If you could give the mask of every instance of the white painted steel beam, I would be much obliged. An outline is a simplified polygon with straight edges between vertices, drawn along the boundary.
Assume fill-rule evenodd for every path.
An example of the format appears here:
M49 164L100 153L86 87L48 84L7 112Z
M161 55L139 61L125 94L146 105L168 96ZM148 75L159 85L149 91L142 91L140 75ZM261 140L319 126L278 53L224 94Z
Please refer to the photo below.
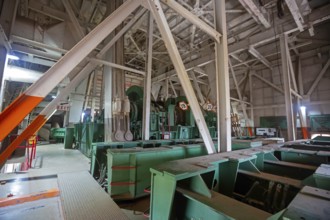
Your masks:
M29 45L46 49L61 53L66 53L67 51L68 50L57 47L52 46L39 42L35 41L25 38L15 35L11 35L10 41L11 40L13 42L17 42Z
M301 60L300 55L297 59L297 63L298 75L298 82L299 94L304 95L304 88L302 76L301 65Z
M191 76L193 80L193 82L195 89L196 92L199 100L200 101L200 105L203 106L205 102L204 98L203 96L199 85L195 74L193 70L191 73Z
M124 21L125 18L133 12L136 8L140 6L140 1L128 0L102 22L87 35L44 74L38 81L33 84L11 104L11 108L7 108L1 112L0 116L6 115L6 117L0 117L0 136L0 140L3 140L5 136L9 134L11 130L15 128L24 118L28 114L35 108L42 99L61 81L96 47L107 36L120 24ZM26 102L30 105L21 105L21 102ZM15 114L20 111L19 115Z
M98 59L94 58L89 58L87 59L94 63L99 64L105 65L108 66L119 69L134 73L140 74L141 75L145 75L145 72L138 70L132 68L117 64L103 60Z
M108 51L120 37L121 37L135 24L137 20L141 18L143 14L147 11L146 9L142 8L116 35L112 38L110 42L105 45L102 48L101 52L96 55L96 59L102 59L103 54L104 56L104 51ZM69 51L65 49L52 46L42 43L24 38L19 36L13 35L11 37L11 41L16 42L22 43L33 46L43 48L57 52L64 54L68 52ZM97 60L94 58L93 58L95 62L100 61L98 62L102 62L102 60ZM141 75L141 72L137 73ZM57 57L56 60L58 59Z
M249 50L249 53L253 55L253 56L259 60L266 66L271 69L272 69L272 66L270 62L262 55L252 46L250 46L248 52Z
M164 83L165 85L165 101L168 99L169 95L169 78L166 78Z
M274 31L273 29L269 29L267 30L262 32L254 35L237 43L230 45L229 49L229 53L236 53L240 51L247 50L250 45L255 46L264 44L273 40L277 38L278 36L279 35L274 36ZM319 23L330 19L329 10L330 10L330 6L329 4L325 6L315 10L309 15L309 22L314 25ZM287 21L283 20L283 23L280 23L282 30L280 33L285 33L287 34L295 32L299 29L295 27L293 27L293 24Z
M3 102L5 90L5 72L7 68L8 70L7 62L8 64L7 50L4 46L0 46L0 113L2 110Z
M91 109L92 117L91 122L94 122L95 120L95 116L94 112L96 107L96 100L97 96L96 95L97 83L99 71L97 67L95 70L94 68L94 76L92 90L92 95L93 93L92 98ZM98 98L100 98L101 94L100 95ZM101 108L100 110L102 110Z
M271 26L269 20L256 4L255 4L253 0L239 0L239 1L243 6L252 16L257 22L258 23L262 24L266 28L270 28Z
M281 34L280 37L281 57L282 63L282 67L283 81L286 110L287 123L288 141L293 141L296 139L295 134L295 126L294 119L292 102L291 91L291 87L289 71L288 62L287 52L288 48L288 36L285 34Z
M18 51L27 54L31 54L37 56L41 58L45 58L52 61L57 61L62 57L61 54L49 53L36 49L18 44L12 44L12 50L14 51Z
M56 108L58 104L68 96L83 80L87 78L89 74L93 71L96 66L97 65L95 65L88 63L70 82L64 89L60 91L60 92L56 97L56 98L51 101L40 113L40 115L44 115L46 119L48 119L56 112L57 108Z
M104 45L106 46L102 48L102 50L105 49L106 51L109 50L112 45L121 37L131 28L132 28L135 23L142 17L147 10L144 8L142 8L134 17L114 36L109 43L110 44ZM95 57L100 58L100 56L98 55Z
M284 93L284 91L279 87L267 80L261 76L256 74L257 73L251 73L250 75L255 77L259 79L270 86L276 90L281 93Z
M310 96L314 91L316 87L322 78L324 74L325 74L327 69L329 68L330 64L330 59L328 59L327 63L324 65L322 69L318 75L316 79L313 83L309 90L308 89L307 95L309 95Z
M151 95L151 85L152 65L152 60L153 38L154 26L152 13L150 11L149 16L149 22L148 37L147 46L148 50L147 59L147 68L144 83L144 93L143 106L142 133L143 131L142 136L143 140L149 140L150 134L150 115Z
M292 89L290 90L292 95L293 95L297 98L299 99L303 99L303 98L299 93Z
M254 35L248 38L231 45L228 47L229 55L233 54L249 49L250 45L254 46L259 46L267 43L278 38L279 35L274 36L274 29L270 29L263 32ZM330 15L327 14L330 9L330 5L318 9L313 11L310 15L310 23L315 25L319 23L330 19ZM186 70L188 71L195 66L203 66L209 63L214 62L214 54L210 54L205 56L186 64L187 68ZM284 22L281 27L283 29L281 33L285 33L287 34L292 33L298 30L298 28L293 27L290 22ZM166 77L175 75L175 71L171 71L152 78L153 82L160 81L164 80ZM236 65L232 66L236 68ZM310 44L310 42L307 43ZM243 64L238 64L241 65Z
M59 102L63 99L70 94L70 92L78 86L80 82L84 80L96 67L97 65L92 63L88 63L70 82L66 87L65 89L61 90L59 94L57 96L40 114L42 114L46 115L46 118L50 118L52 114L56 112L56 107ZM96 57L103 58L106 53L110 47L111 48L114 45L116 41L110 40L102 49L96 56ZM124 33L125 32L120 32L111 39L119 39ZM98 59L93 59L95 58L91 59L96 62L97 62L101 61ZM117 68L117 63L116 65L115 63L113 67ZM107 62L106 65L109 65L110 62ZM111 65L113 64L112 62Z
M247 108L249 109L254 109L256 110L261 109L265 109L280 108L284 108L285 106L285 104L277 104L275 105L269 105L255 106ZM321 101L314 101L303 104L306 106L321 105L326 105L330 104L330 101L328 100L325 100Z
M254 110L253 105L254 107L253 100L253 88L252 75L250 71L250 74L248 75L249 79L248 77L249 83L249 87L250 99L251 107L250 112L250 116L252 124L249 126L254 127Z
M304 25L303 27L304 21L303 17L298 7L296 0L285 0L286 3L292 15L299 30L301 33L304 29Z
M56 107L60 101L70 94L70 92L78 86L80 82L84 80L89 74L97 65L92 63L88 63L80 72L80 73L76 75L72 81L67 85L65 89L63 89L55 99L39 114L44 115L45 115L47 119L51 117L56 111ZM110 48L114 45L116 41L114 40L110 40L102 49L96 56L97 57L101 58L105 55L109 48ZM118 39L125 33L120 31L117 35L112 38L113 39ZM93 60L97 62L101 60L95 59ZM117 64L116 63L113 67L117 68ZM105 65L106 65L110 64L109 63L108 61ZM130 24L132 25L134 22ZM138 13L141 15L143 14Z
M71 21L73 25L75 30L81 40L85 35L85 34L79 23L79 22L75 15L74 11L73 11L69 1L65 0L62 0L63 6L64 4L65 9L68 14Z
M292 82L294 89L293 89L298 95L298 89L295 75L292 63L292 61L289 49L287 46L288 52L287 50L287 55L288 61L287 59L290 74Z
M249 105L253 105L251 103L237 99L237 98L230 97L230 100L238 102L244 104Z
M175 97L176 99L178 97L177 93L172 82L171 78L169 78L169 82Z
M216 64L217 98L217 118L218 140L218 152L224 152L231 151L231 125L230 102L230 85L229 80L228 59L227 34L226 21L225 0L218 0L214 2L215 20L215 24L216 30L223 34L222 35L220 42L215 44L215 58Z
M233 79L237 93L240 101L244 100L242 98L242 97L236 77L234 70L232 66L231 60L229 58L228 63L229 61L229 65ZM243 110L243 114L245 119L245 122L249 124L248 120L248 116L246 111L246 107L244 103L242 102L240 102L242 110Z
M91 91L93 84L95 74L94 71L90 74L87 84L87 89L85 95L85 99L83 107L82 111L83 109L84 111L87 107L89 102L89 99L91 95Z
M286 93L282 90L284 89L282 89L269 81L259 75L258 75L255 73L251 73L251 76L253 76L259 79L273 88L279 92L283 94ZM302 99L302 96L297 92L292 89L290 90L292 95L296 96L297 98Z
M188 20L202 30L207 34L213 38L216 42L219 42L221 35L221 34L211 27L206 23L200 19L195 15L191 12L175 1L173 0L163 0L163 2L179 14Z
M17 9L20 1L18 0L5 0L7 1L2 1L1 6L0 22L1 26L0 37L1 40L1 35L5 35L7 39L9 39L13 31L14 26L17 15ZM10 45L9 44L9 48L5 48L9 51ZM8 42L1 42L6 44L10 42Z
M27 89L26 94L34 96L44 97L76 66L107 36L130 14L140 5L139 1L132 0L128 0L87 35L74 47L68 52L41 77L37 82Z
M10 42L9 42L4 30L1 24L0 25L0 45L3 45L7 51L10 51L12 48Z
M165 15L161 7L159 0L148 0L149 8L153 15L163 38L171 59L176 70L177 71L180 82L185 93L189 103L201 135L204 141L206 147L209 154L212 154L216 152L214 146L213 142L208 129L202 112L199 105L185 68L174 39L170 29L167 22Z

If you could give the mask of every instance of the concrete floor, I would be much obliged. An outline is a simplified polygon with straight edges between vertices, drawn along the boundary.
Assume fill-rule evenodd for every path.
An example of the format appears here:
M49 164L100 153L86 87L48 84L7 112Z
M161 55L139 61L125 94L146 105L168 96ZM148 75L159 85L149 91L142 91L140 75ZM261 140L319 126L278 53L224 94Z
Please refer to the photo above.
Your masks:
M90 160L77 150L72 150L64 149L63 144L51 144L45 145L37 146L37 155L34 168L30 168L27 172L9 173L0 173L0 200L9 196L18 197L56 188L60 188L59 186L57 174L72 173L72 175L81 171L89 171L90 167ZM53 198L43 199L31 202L10 206L0 208L0 219L55 219L53 220L64 219L63 211L63 207L61 207L61 197L55 197ZM123 210L124 213L131 219L145 219L141 215L131 211ZM13 162L17 162L16 158Z
M51 178L51 176L61 173L69 172L82 171L88 171L90 166L89 158L87 158L77 150L68 150L64 149L63 144L52 144L46 145L37 146L37 152L36 156L37 160L37 168L30 168L28 171L15 173L0 173L0 181L6 181L7 183L3 185L0 185L0 197L2 198L6 197L10 193L15 196L28 194L56 187L57 185L57 181L55 177ZM34 178L39 178L38 180L32 181L30 180ZM17 158L13 161L15 162L18 160ZM6 162L8 163L12 162L11 160Z

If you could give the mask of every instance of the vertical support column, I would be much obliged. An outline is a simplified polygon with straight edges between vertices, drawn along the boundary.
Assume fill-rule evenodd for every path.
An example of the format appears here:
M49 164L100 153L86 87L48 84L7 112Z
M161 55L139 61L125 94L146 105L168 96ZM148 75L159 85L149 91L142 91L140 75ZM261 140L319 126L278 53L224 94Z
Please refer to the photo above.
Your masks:
M160 3L159 0L148 0L149 7L154 17L159 29L173 64L176 71L181 84L189 103L195 119L197 126L198 124L199 131L202 137L209 155L215 153L214 145L207 126L202 112L192 86L181 57L170 29Z
M91 122L94 122L95 120L95 110L96 98L96 94L97 80L99 72L99 69L95 69L94 72L94 77L93 81L92 94L93 94L91 98L92 99L91 102L92 102L91 105L91 113L92 119L91 117Z
M113 87L113 80L112 82L113 76L113 68L108 66L104 66L103 78L103 82L104 102L104 141L107 142L111 142L112 140L112 135L113 131L112 124L113 120L112 107L112 103L113 91L112 93ZM112 61L113 53L112 49L106 52L105 56L105 60L109 60Z
M147 61L147 69L144 84L144 91L143 118L143 135L142 133L143 140L149 140L150 126L150 114L151 94L151 85L152 65L152 56L153 36L153 28L154 30L153 23L153 17L151 11L149 14L149 22L148 39L148 43L147 48L148 46Z
M7 39L10 39L12 30L13 27L15 22L17 11L19 0L5 0L0 2L2 2L2 9L0 15L0 23L3 29L5 36L6 34Z
M208 76L209 87L209 94L208 98L212 103L216 103L217 97L216 98L217 93L216 82L216 75L215 62L208 63L205 67L206 72Z
M165 82L165 102L168 98L169 94L169 78L166 78L164 84Z
M170 78L169 77L169 82L175 97L176 99L178 97L177 93L172 82Z
M79 85L74 89L75 93L70 95L70 99L71 105L69 115L69 126L71 126L76 123L82 122L82 113L84 109L85 97L86 93L86 89L88 86L88 80L86 77L84 80L79 83Z
M293 111L292 100L291 91L291 87L288 62L288 58L289 54L287 54L288 48L287 50L288 44L288 38L286 34L281 34L280 39L281 55L282 69L284 88L285 103L286 109L287 125L288 137L288 141L292 141L296 139L295 136L294 122Z
M104 141L109 142L113 141L114 124L113 111L113 102L115 95L116 97L117 86L115 70L114 68L108 66L104 66L103 84L104 98ZM122 38L120 36L115 42L111 48L106 52L105 56L105 60L116 63L116 49L117 41ZM106 13L111 14L116 8L116 1L107 1L107 9ZM115 33L111 33L107 39L109 41L114 38Z
M304 96L304 92L303 81L302 77L301 64L301 60L300 56L297 56L297 63L298 79L298 90L300 95Z
M87 89L85 95L85 99L84 103L83 110L86 110L88 106L91 96L91 90L93 86L95 71L94 71L90 74L87 86Z
M248 75L249 79L249 85L250 99L251 109L250 116L251 120L251 124L250 126L254 127L254 116L253 101L253 94L252 87L253 89L252 76L253 76L251 72L250 71Z
M303 139L308 139L309 137L307 125L307 121L306 108L305 106L298 106L298 110L300 119L300 124L303 137Z
M239 87L236 77L234 70L231 63L230 59L228 59L231 72L235 86L239 99L239 100L243 101L241 93ZM245 119L245 123L248 124L249 124L249 123L248 119L249 120L247 115L246 108L245 104L242 102L240 102L241 108L242 106L243 114Z
M302 132L302 134L304 139L308 139L309 137L307 123L306 113L306 109L305 107L300 105L298 110L300 118L300 124ZM304 96L304 91L302 75L301 66L301 61L300 56L297 56L297 64L298 86L298 90L300 95Z
M203 106L205 103L204 98L199 85L196 77L194 71L191 72L191 77L192 77L195 89L196 92L199 99L201 105Z
M0 154L0 165L10 156L20 143L28 138L32 135L36 133L46 122L56 111L56 107L59 102L67 97L72 90L77 87L77 86L81 81L85 81L85 79L89 74L96 66L93 64L89 63L76 75L64 89L60 91L56 98L47 105L40 113L29 125L7 148ZM68 118L68 115L65 117Z
M6 67L7 63L7 51L5 47L4 46L0 46L0 112L2 111L3 101L5 89L4 86L4 71Z
M33 84L11 104L5 110L0 113L0 141L2 141L10 132L13 129L23 120L25 116L31 112L43 99L58 83L66 77L73 68L77 65L106 37L120 24L122 23L127 16L133 12L136 8L140 6L140 1L127 0L114 12L97 26L55 64L37 81Z
M215 44L215 53L217 84L217 115L218 121L217 125L218 129L218 151L223 152L231 151L231 129L230 106L230 86L229 82L228 59L227 34L226 21L225 0L218 0L214 2L215 18L215 22L216 30L222 34L220 42Z
M113 80L112 85L113 89L112 90L112 97L115 101L116 111L112 113L114 118L113 121L113 127L112 125L113 130L112 135L113 141L121 141L130 140L125 137L125 133L130 133L130 129L128 125L130 124L128 115L125 114L124 104L126 96L125 91L126 90L125 83L125 72L121 69L113 69L112 72L113 76L112 80ZM112 57L112 61L117 64L124 65L124 38L122 35L116 42L113 49L111 48L113 56ZM114 11L118 8L123 4L123 0L115 0L109 1L110 11ZM115 34L118 34L123 27L122 22L115 30Z
M79 22L74 13L74 11L73 11L69 1L66 0L62 0L63 6L64 4L65 9L68 14L70 19L73 24L75 30L80 39L82 39L85 35L85 34L79 23Z

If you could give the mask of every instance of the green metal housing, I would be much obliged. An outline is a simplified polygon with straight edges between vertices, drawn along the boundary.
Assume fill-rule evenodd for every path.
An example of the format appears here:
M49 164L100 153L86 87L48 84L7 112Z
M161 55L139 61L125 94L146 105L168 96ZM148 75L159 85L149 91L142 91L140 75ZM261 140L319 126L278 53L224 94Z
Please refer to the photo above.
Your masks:
M91 157L92 147L92 143L95 142L100 142L104 141L104 124L96 123L79 123L74 125L75 131L74 130L75 138L75 142L76 146L82 153L88 157Z
M108 183L108 193L115 199L132 199L150 194L145 190L151 186L150 180L151 176L149 169L153 166L168 161L205 155L207 154L204 144L193 144L189 145L181 145L165 146L157 148L142 148L120 149L107 149Z
M50 137L52 139L56 140L56 142L60 142L63 143L64 141L64 140L66 133L66 128L51 128Z
M283 147L276 145L265 146L187 159L172 161L151 168L152 178L150 215L151 219L204 219L207 215L207 219L278 219L282 216L289 216L290 202L294 200L298 193L305 186L327 191L330 184L330 173L329 165L319 165L315 167L315 163L296 163L280 160L274 155L281 155ZM296 219L312 219L305 216L316 217L320 214L310 211ZM321 153L316 148L314 154ZM310 154L310 152L301 152L301 154ZM272 212L277 214L273 217ZM276 212L286 209L280 213ZM321 200L326 201L325 197Z

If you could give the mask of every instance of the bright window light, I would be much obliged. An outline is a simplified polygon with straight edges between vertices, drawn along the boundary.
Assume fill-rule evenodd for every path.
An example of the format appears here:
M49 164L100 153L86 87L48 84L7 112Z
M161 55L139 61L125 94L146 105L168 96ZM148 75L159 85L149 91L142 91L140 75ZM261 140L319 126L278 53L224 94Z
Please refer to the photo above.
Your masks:
M300 109L301 113L305 115L306 113L306 107L304 106L300 106Z
M19 60L19 57L18 57L14 55L9 54L7 55L8 59L15 60Z
M324 134L320 133L322 134L312 134L311 139L312 139L318 136L324 136L329 137L330 135L330 134Z

